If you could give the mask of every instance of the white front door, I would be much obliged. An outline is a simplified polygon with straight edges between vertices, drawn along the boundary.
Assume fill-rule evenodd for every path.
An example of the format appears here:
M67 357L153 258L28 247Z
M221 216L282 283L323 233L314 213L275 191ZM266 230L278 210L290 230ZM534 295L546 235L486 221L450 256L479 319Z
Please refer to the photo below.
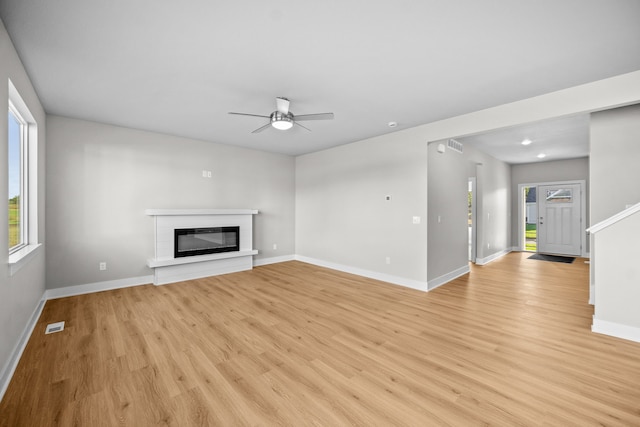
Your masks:
M581 184L568 184L566 185L546 185L538 186L537 195L538 209L537 252L564 255L581 256L581 228Z

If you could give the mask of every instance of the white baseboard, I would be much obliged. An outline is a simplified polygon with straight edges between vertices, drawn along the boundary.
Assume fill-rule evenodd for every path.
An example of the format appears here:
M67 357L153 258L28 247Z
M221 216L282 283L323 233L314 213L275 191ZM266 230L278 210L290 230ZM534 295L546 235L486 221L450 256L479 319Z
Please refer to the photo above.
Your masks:
M48 289L45 291L44 298L46 300L54 299L78 295L116 289L129 287L153 283L153 275L145 276L122 279L85 284L81 285L69 286L60 288Z
M429 291L430 291L444 284L449 282L454 279L470 272L470 268L468 264L466 265L446 274L439 277L435 279L429 280L427 286Z
M640 328L612 322L597 319L593 317L592 332L603 334L636 342L640 342Z
M34 310L17 343L12 352L10 357L0 373L0 401L2 400L24 350L41 315L45 302L44 295Z
M287 255L285 256L274 257L268 258L254 259L253 264L254 267L284 262L296 260L294 255Z
M295 260L348 273L386 282L414 289L422 291L427 291L428 287L426 282L419 281L386 274L358 268L348 266L334 263L298 255L295 255Z
M490 255L486 257L482 258L477 258L475 264L480 265L485 265L495 260L504 256L513 251L513 248L508 248L506 249L501 251Z

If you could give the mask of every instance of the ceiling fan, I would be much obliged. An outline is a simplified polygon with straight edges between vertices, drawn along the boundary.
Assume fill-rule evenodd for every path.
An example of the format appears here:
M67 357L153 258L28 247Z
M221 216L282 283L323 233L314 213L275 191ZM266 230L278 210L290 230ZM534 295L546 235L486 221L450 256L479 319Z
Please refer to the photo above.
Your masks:
M267 118L270 122L251 132L254 133L259 133L271 126L279 130L287 130L291 128L295 125L299 126L309 131L312 131L310 129L298 123L299 121L312 120L330 120L334 118L334 113L322 113L299 115L295 115L289 110L290 102L287 98L281 97L276 97L276 111L274 111L269 115L262 115L245 113L229 112L229 114Z

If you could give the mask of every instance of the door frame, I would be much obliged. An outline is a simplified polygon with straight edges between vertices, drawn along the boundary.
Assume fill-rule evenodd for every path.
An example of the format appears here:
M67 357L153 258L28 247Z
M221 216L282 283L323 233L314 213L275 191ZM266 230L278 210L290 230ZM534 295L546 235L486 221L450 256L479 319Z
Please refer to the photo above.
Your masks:
M548 185L554 186L559 185L579 184L581 193L581 204L580 208L581 222L581 257L587 257L586 246L586 180L571 180L569 181L535 182L531 183L522 183L518 184L518 222L518 251L525 251L525 242L524 233L520 232L525 226L525 204L523 199L521 196L525 187L536 187L536 191L539 186Z
M471 220L471 244L470 242L471 250L471 255L469 261L475 264L477 256L477 177L469 177L467 182L471 184L472 191Z

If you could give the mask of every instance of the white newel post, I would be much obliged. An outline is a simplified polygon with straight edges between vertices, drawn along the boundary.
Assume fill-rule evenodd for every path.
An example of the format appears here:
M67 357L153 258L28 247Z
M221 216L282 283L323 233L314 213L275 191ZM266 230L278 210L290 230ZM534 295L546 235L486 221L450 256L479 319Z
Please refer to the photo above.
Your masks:
M154 258L148 260L147 265L154 270L154 284L159 285L253 269L253 256L259 252L252 247L253 215L258 214L258 210L248 209L146 209L145 214L154 218ZM184 228L226 227L227 226L240 226L240 247L238 251L174 258L174 230Z

